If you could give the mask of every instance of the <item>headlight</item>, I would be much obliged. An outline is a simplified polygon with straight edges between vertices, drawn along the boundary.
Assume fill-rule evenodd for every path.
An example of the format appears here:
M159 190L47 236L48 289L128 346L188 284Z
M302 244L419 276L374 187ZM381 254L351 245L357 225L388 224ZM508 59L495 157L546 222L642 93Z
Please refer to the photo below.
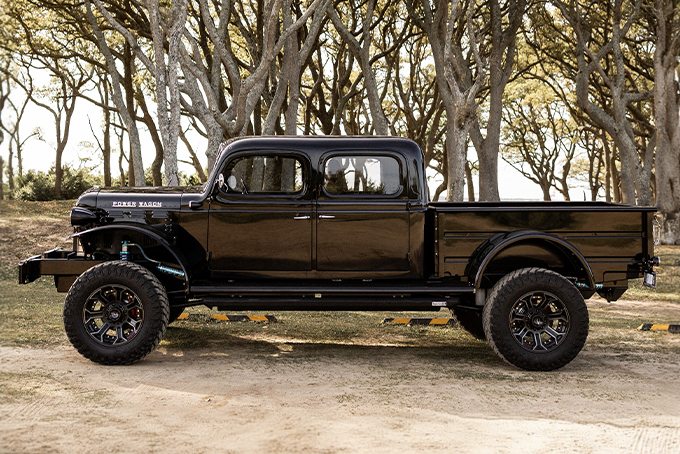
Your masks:
M93 223L97 221L97 215L91 211L85 208L79 207L74 207L71 211L70 216L71 224L72 226L83 225Z

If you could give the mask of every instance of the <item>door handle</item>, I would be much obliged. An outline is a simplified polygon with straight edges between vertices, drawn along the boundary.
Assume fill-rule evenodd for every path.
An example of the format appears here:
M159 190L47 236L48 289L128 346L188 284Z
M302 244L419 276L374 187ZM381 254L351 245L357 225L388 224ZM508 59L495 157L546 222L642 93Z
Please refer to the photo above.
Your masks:
M306 215L302 216L296 216L292 219L297 220L306 220L310 219L310 216Z
M335 219L335 216L331 215L319 215L319 219Z

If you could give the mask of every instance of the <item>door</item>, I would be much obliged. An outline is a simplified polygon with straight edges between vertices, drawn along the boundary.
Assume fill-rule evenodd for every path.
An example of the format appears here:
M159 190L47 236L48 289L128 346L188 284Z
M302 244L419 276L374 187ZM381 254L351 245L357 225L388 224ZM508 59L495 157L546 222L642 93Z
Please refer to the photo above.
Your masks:
M327 155L323 162L323 181L317 204L317 270L323 271L409 271L410 228L408 201L405 186L405 162L398 154L381 154L359 153L345 154L338 153Z
M255 154L242 153L236 155L228 161L218 178L218 191L210 205L208 240L208 249L211 254L209 262L212 271L311 271L312 249L313 204L309 182L309 163L305 157L292 154L259 153Z

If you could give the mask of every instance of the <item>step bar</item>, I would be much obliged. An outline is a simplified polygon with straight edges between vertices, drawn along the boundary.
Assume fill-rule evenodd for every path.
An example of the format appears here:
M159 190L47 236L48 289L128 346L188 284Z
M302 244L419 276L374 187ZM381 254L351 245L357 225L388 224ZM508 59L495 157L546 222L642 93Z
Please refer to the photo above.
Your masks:
M386 296L419 295L431 295L435 296L469 294L474 294L474 287L433 286L365 285L367 286L301 285L291 286L277 285L263 286L261 280L258 285L249 286L243 285L191 285L189 292L193 295L307 295L316 297L344 295L352 296L363 295Z
M450 308L460 303L462 293L472 295L475 289L468 287L430 286L411 287L401 286L357 286L353 287L329 286L280 286L258 287L237 285L233 286L192 286L190 290L193 305L201 304L219 310L235 311L256 310L284 311L288 310L303 311L436 311L442 308Z

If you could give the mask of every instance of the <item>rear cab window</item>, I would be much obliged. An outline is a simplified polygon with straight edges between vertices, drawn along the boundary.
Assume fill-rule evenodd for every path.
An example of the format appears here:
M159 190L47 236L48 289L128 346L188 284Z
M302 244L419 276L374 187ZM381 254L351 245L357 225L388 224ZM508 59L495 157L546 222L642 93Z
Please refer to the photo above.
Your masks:
M392 156L367 155L339 155L331 156L325 160L323 168L323 188L325 193L331 197L344 196L398 196L403 192L402 173L400 161Z

